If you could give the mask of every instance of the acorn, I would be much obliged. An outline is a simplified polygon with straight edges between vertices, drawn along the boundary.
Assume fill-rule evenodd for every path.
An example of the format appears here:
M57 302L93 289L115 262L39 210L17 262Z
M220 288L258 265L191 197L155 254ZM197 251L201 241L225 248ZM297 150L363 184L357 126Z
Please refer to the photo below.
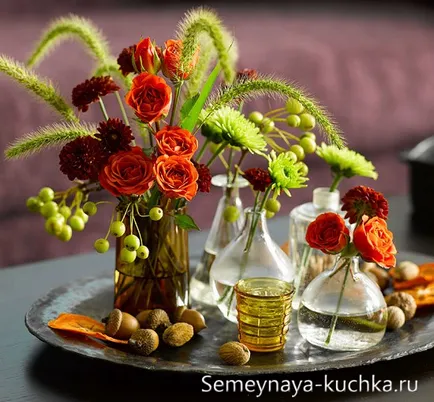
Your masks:
M161 309L153 309L149 314L146 320L145 324L145 328L153 329L155 331L160 334L164 332L171 324L169 317L165 311Z
M191 309L184 309L181 314L177 322L184 322L189 324L192 325L196 334L207 327L206 325L204 316L199 312L195 310Z
M174 347L178 347L182 346L189 341L190 341L194 334L194 330L193 326L187 323L177 323L172 325L165 330L162 337L164 342L168 345Z
M179 322L181 317L183 313L187 308L186 306L177 306L175 310L173 316L175 322Z
M250 357L250 350L243 344L239 342L232 341L224 344L220 347L219 351L219 355L222 360L229 365L240 366L245 364L249 361Z
M109 315L106 322L105 331L106 334L117 339L126 340L130 338L132 334L140 328L140 325L137 319L133 316L118 309L114 309Z
M150 329L139 329L133 333L128 342L129 346L137 353L142 355L147 356L157 349L159 345L159 336L154 330Z
M144 310L137 314L136 317L139 323L141 328L146 328L146 322L149 315L152 310L148 309L150 310Z

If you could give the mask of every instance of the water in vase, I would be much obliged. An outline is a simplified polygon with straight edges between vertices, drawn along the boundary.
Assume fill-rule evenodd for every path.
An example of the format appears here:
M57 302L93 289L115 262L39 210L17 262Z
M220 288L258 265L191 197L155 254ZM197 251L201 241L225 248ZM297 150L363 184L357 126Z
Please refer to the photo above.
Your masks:
M314 308L302 302L298 311L298 327L300 332L305 339L312 344L327 349L347 351L356 351L368 348L379 343L383 337L386 329L387 318L386 307L368 314L364 313L357 314L356 312L342 311L338 314L335 327L333 331L330 330L333 324L334 316L331 312L336 308L335 305L324 305L322 309Z

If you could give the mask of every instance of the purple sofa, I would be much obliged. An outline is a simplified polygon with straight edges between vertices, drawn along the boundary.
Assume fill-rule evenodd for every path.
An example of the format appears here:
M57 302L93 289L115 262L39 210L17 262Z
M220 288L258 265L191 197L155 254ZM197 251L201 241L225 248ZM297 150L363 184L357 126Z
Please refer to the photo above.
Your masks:
M412 146L434 131L434 27L413 15L395 17L391 16L329 13L293 13L289 10L256 10L248 6L248 10L223 8L219 11L227 25L237 35L240 51L240 68L254 68L265 73L273 73L297 82L328 107L345 133L349 146L363 153L374 162L380 175L377 183L362 180L389 195L407 192L407 168L399 160L399 152ZM41 218L26 211L25 200L45 184L57 189L67 188L69 182L57 169L57 152L47 152L25 160L8 162L0 158L0 267L92 250L93 241L106 231L110 207L104 208L95 218L91 218L86 231L74 235L70 243L64 244L45 234ZM92 18L108 36L114 55L143 36L152 36L159 44L171 36L184 10L163 8L117 8L114 1L93 1L91 7L85 8L87 1L68 2L17 0L0 4L0 52L24 61L40 32L51 18L72 11ZM0 113L1 121L0 150L15 138L38 127L58 120L56 116L6 77L0 76ZM69 99L72 87L89 77L93 63L79 43L64 43L37 69L41 74L51 78ZM308 189L293 191L293 199L284 199L281 214L287 214L295 205L310 199L313 187L330 185L330 173L320 160L310 157L311 177ZM220 190L214 189L211 195L198 195L192 206L193 214L201 228L209 227ZM269 100L262 99L247 107L250 109L268 110ZM87 112L86 120L96 121L100 119L98 107ZM343 182L342 191L361 180ZM246 204L252 201L250 191L244 189ZM215 172L220 170L216 163Z

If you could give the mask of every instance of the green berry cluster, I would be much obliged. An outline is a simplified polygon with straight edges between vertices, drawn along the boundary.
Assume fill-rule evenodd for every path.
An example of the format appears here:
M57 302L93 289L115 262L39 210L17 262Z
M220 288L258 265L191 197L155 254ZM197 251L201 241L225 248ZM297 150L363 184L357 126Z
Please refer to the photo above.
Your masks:
M39 192L38 196L33 196L27 199L26 206L32 212L41 214L45 219L45 229L51 235L55 236L60 240L66 242L72 238L72 231L83 231L90 216L96 215L97 207L95 203L91 202L86 202L81 209L81 201L83 198L83 194L79 189L75 187L63 193L56 194L50 187L44 187ZM69 207L66 203L69 196L72 192L75 194L72 204ZM61 202L56 202L59 198Z
M123 237L123 247L120 252L119 259L124 263L133 263L138 258L144 260L148 258L150 251L143 243L140 232L138 235L133 234L134 224L135 226L134 208L138 206L130 203L126 208L125 212L120 220L116 220L111 222L108 233L105 238L97 239L94 244L95 250L99 253L104 253L109 250L110 244L107 238L111 235L117 238ZM158 221L162 219L164 214L163 210L158 207L154 207L149 211L149 215L139 215L143 217L147 217L154 221ZM127 228L124 222L125 218L130 207L131 209L129 216L130 230L130 234L126 235Z
M278 200L274 198L271 198L266 201L265 206L266 214L266 218L269 219L273 218L275 215L275 214L279 212L281 208L281 204Z
M276 133L273 137L280 137L285 139L285 143L289 145L289 153L294 159L294 161L298 161L302 163L302 172L306 177L308 173L308 166L303 162L307 154L313 154L316 150L316 135L310 131L316 127L316 122L314 116L306 112L302 104L295 99L290 98L286 103L284 108L269 112L265 116L258 111L253 111L249 116L249 120L259 127L264 135ZM300 129L301 133L299 136L278 128L275 124L276 122L285 123L288 127ZM290 144L290 140L295 140L296 144Z

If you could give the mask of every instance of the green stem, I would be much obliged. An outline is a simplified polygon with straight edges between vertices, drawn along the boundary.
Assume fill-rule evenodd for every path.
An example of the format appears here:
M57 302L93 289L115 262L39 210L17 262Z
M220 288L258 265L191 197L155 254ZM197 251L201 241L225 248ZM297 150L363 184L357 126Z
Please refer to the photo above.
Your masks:
M106 108L105 107L105 106L101 97L99 97L99 102L100 108L104 117L106 121L109 120L109 119Z
M284 108L277 108L279 109L275 109L268 112L264 114L264 117L269 117L276 114L281 114L287 110Z
M244 160L248 152L245 148L244 150L242 150L240 158L237 164L236 165L235 173L232 181L232 185L234 184L238 177L240 171L240 167Z
M183 82L181 81L180 83L175 86L175 94L174 101L172 109L172 112L169 125L172 126L173 124L176 111L180 95L181 89Z
M196 161L198 164L200 160L204 154L206 150L207 146L208 145L210 141L207 137L201 148L199 151L198 155L197 156Z
M336 311L333 317L332 323L327 337L325 341L325 345L329 345L330 342L337 323L338 315L341 305L345 288L346 283L350 269L351 259L349 259L344 266L346 267L346 270L343 282L338 301Z
M272 185L270 185L266 190L260 206L259 212L260 212L264 209L266 201L267 201L272 190Z
M116 98L120 108L123 119L126 125L130 126L129 120L125 109L122 101L118 91L116 91L115 94Z
M212 166L211 165L218 156L226 147L228 143L229 142L223 142L219 148L217 150L212 156L208 162L207 162L206 166L208 167Z
M231 172L233 157L233 149L232 146L229 150L229 153L227 165L227 179L229 185L230 180Z
M333 181L331 186L330 187L330 192L332 192L336 190L339 184L343 178L343 175L341 174L336 174Z

